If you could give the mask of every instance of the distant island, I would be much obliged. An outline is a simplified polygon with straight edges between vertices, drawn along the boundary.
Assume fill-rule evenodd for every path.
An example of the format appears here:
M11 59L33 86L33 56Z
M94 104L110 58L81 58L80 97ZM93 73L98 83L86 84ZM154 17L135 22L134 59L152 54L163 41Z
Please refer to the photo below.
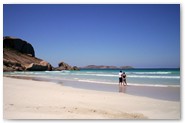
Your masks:
M116 66L112 66L98 65L87 65L89 66L81 67L79 68L82 69L135 69L131 66L122 66L118 67Z

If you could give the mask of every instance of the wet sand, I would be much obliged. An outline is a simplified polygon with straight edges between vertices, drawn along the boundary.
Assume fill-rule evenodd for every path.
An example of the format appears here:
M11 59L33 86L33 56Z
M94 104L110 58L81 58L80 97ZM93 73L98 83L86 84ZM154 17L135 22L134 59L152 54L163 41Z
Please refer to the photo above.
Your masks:
M76 81L66 80L61 80L49 78L37 77L18 76L7 76L10 77L15 78L33 80L38 81L53 82L62 85L67 86L84 89L93 90L104 91L113 92L117 92L129 94L139 96L149 97L152 98L165 100L174 101L180 101L181 99L180 87L162 87L144 86L139 86L129 85L129 83L128 82L128 86L124 86L120 87L117 85L95 83L85 82Z
M11 78L3 77L3 115L4 119L180 119L181 112L181 108L180 101L171 101L155 99L139 96L135 96L124 93L107 92L103 91L92 90L75 88L67 86L63 86L63 84L54 83L45 81L37 81Z

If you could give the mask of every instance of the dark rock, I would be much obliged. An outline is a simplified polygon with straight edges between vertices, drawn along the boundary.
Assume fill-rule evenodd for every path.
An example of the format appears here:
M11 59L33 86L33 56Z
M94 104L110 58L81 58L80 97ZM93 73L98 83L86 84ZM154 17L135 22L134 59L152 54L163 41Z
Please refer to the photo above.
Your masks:
M61 62L57 65L60 66L52 69L55 71L68 70L78 70L80 69L76 66L73 67L64 62Z
M26 66L26 70L29 71L46 71L48 67L46 66L41 65L36 63L31 63L30 65Z
M12 67L8 67L4 65L3 66L3 72L11 72L15 71Z
M77 66L73 66L73 70L80 70Z
M24 70L24 66L23 66L19 63L15 61L3 59L3 71L23 71Z
M40 65L45 66L46 66L48 71L51 71L53 67L52 66L51 64L45 61L41 61L40 64Z
M26 70L31 71L51 71L52 69L51 63L50 65L49 63L45 61L41 61L38 65L38 63L31 63L30 65L26 66Z
M72 70L72 67L66 63L62 62L61 61L58 65L60 66L56 69L63 70Z
M3 48L10 48L18 51L22 53L28 54L34 57L35 55L34 49L31 44L23 40L18 38L14 38L6 36L6 37L3 38Z

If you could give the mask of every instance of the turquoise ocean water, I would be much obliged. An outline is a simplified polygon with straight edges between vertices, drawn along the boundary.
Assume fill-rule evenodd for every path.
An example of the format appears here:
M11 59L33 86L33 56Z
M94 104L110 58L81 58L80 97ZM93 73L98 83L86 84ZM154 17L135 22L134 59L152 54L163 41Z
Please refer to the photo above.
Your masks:
M118 74L120 70L110 69L83 69L79 71L66 71L68 70L60 71L41 71L43 72L37 71L33 72L5 72L2 74L7 75L14 76L18 76L35 77L48 78L56 80L67 80L79 82L97 83L117 85L118 83ZM169 87L180 87L180 69L129 69L127 70L121 70L126 73L127 77L127 81L128 85L143 86L150 86Z

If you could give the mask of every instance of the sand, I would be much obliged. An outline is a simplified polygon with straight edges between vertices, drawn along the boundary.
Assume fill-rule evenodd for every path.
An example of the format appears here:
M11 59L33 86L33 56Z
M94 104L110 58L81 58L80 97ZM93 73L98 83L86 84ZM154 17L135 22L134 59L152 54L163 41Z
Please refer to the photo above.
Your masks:
M63 86L59 84L50 82L37 81L29 80L18 79L3 77L3 118L6 119L181 119L181 105L180 101L171 101L154 99L146 97L137 96L129 95L124 93L114 92L107 92L91 90L75 88L71 87Z

